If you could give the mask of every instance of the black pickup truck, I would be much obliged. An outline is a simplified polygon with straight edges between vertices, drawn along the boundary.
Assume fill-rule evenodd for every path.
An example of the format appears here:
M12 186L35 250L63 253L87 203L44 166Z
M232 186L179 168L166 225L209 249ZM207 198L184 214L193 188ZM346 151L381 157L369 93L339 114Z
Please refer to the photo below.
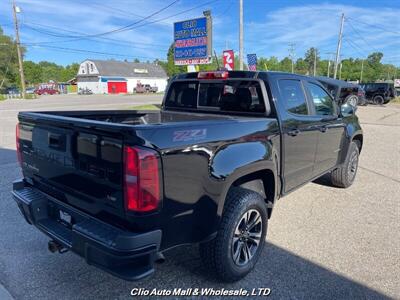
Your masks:
M52 252L70 250L85 258L86 262L127 280L138 280L154 272L154 262L163 257L162 253L177 245L199 243L201 256L205 263L223 281L234 281L244 277L255 265L265 243L267 224L277 199L329 172L334 186L349 187L355 179L363 136L355 111L335 102L320 82L313 78L299 75L273 72L216 71L181 74L171 79L160 111L107 111L21 112L16 130L18 158L23 172L23 179L13 183L13 195L25 220L50 237L49 248Z

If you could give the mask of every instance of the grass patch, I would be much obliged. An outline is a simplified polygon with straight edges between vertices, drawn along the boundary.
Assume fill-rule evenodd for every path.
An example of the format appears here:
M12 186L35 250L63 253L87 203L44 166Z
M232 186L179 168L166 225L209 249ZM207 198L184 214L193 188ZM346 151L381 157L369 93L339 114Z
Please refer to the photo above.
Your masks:
M38 98L36 94L26 94L24 99L26 100L30 100L37 99Z
M128 109L133 110L160 110L158 109L160 108L155 105L151 104L148 104L144 105L132 106L128 107Z
M400 104L400 96L399 96L395 98L390 101L390 103L399 104Z
M7 99L6 95L0 94L0 101L6 100Z

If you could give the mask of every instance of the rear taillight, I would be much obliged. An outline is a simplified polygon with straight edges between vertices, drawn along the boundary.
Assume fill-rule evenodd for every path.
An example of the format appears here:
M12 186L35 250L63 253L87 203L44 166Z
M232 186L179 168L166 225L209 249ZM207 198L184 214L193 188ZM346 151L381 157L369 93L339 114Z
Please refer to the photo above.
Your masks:
M198 73L198 79L227 79L229 76L229 72L225 71L204 71Z
M16 148L18 163L19 161L20 166L22 166L22 156L20 142L20 128L19 123L17 123L16 128Z
M160 199L160 165L158 153L150 149L145 149L137 147L124 146L124 194L126 209L130 211L141 212L147 212L155 210L159 207Z

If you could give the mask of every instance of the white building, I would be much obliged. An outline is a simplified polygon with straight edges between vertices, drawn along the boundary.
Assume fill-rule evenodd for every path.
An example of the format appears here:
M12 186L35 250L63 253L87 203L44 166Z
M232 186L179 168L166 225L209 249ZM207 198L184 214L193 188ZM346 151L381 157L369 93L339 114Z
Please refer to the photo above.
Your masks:
M137 85L138 83L145 84L149 84L157 87L159 92L165 91L167 83L167 75L160 65L145 63L139 63L110 60L86 60L80 64L77 79L78 91L81 89L89 89L95 94L128 93L132 93Z

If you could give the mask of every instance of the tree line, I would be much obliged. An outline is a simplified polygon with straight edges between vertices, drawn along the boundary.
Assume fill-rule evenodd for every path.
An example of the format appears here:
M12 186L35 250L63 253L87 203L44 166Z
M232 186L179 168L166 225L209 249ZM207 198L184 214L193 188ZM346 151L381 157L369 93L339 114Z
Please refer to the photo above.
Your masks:
M379 52L372 52L366 59L354 58L346 58L341 60L341 66L338 64L337 74L336 78L349 81L360 81L361 77L363 82L371 82L389 80L400 77L400 68L390 64L386 64L382 63L383 53ZM261 71L273 71L292 72L304 75L314 75L314 63L315 65L315 76L326 76L333 77L334 71L334 61L330 61L326 59L321 59L320 54L317 48L312 47L306 51L305 56L293 60L287 56L280 60L274 56L268 58L264 57L258 57L257 64L257 69ZM169 76L172 76L186 71L186 67L174 65L173 45L172 44L167 53L167 62L160 62ZM214 70L222 65L222 54L218 61L214 58L212 63L208 65L199 65L199 71ZM239 64L238 57L235 55L235 70L239 70ZM245 63L245 69L247 68Z
M25 76L25 79L27 86L31 86L48 82L52 80L56 82L65 82L76 76L79 66L78 62L65 66L60 65L51 62L43 61L37 63L32 61L24 61L23 64ZM20 86L20 82L18 60L16 46L16 42L9 36L5 35L1 27L0 28L0 91L10 87L16 87ZM22 55L26 53L26 47L21 47Z

